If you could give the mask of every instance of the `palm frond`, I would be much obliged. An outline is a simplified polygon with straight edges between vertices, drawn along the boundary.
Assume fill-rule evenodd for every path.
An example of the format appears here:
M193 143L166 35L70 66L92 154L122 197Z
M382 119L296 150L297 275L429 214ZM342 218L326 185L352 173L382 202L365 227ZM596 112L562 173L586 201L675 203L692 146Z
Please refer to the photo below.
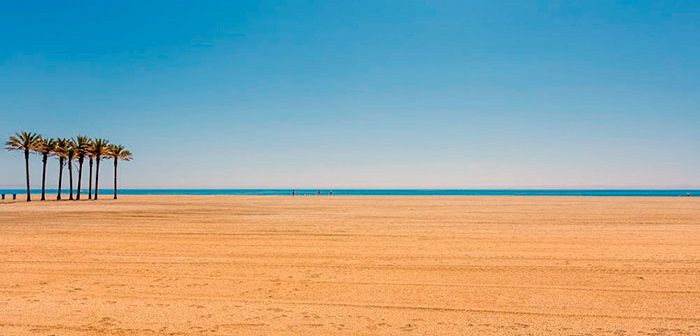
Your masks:
M55 139L49 139L39 138L34 148L35 151L40 154L45 154L47 155L52 153L54 148L56 145Z
M75 145L76 153L77 158L81 158L89 154L89 150L92 144L92 143L91 139L85 136L79 135L73 139L73 141Z
M108 157L109 149L109 145L110 145L108 140L99 138L92 139L92 144L88 152L90 153L91 157L98 158L103 158Z
M53 139L54 143L53 149L51 150L51 154L56 157L61 158L67 158L68 140L64 138L55 138L57 139Z
M129 161L132 160L132 153L128 150L122 145L110 145L109 148L109 153L106 155L111 158L125 161Z
M35 149L41 138L40 134L24 131L15 134L9 137L5 144L5 149L9 151L22 150L35 150Z

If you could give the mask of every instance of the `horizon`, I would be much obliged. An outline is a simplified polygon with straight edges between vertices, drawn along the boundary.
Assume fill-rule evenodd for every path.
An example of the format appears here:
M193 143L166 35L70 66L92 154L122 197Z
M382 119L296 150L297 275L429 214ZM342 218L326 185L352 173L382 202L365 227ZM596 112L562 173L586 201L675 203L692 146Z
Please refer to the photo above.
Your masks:
M700 35L700 3L691 1L606 3L502 2L365 2L253 1L174 4L162 0L148 3L123 2L34 4L18 2L0 3L0 114L4 116L0 131L3 143L13 133L25 130L51 137L72 137L78 134L106 138L133 151L134 161L120 164L120 189L420 189L467 190L490 189L700 189ZM23 155L3 150L0 154L0 189L24 188ZM39 156L31 155L32 189L40 186L41 163ZM47 188L55 188L58 165L53 158L48 163ZM100 187L111 188L111 161L101 168Z
M268 188L119 188L119 193L125 192L128 196L129 192L138 191L296 191L392 191L487 191L592 191L649 191L653 192L658 191L700 191L700 188L640 188L636 187L624 188L597 188L593 187L589 188L553 187L526 187L504 188L489 187L477 188L426 188L390 187L374 188L370 187L364 188L359 187L355 188L340 187L338 188L324 188L302 187L298 188L278 187L272 187ZM18 195L26 192L25 188L16 187L10 188L0 187L0 192L12 192L17 191ZM101 195L111 195L113 188L109 187L99 189ZM53 194L57 193L57 189L53 188L45 188L46 194ZM40 194L41 188L31 188L31 194ZM68 191L62 188L62 193L64 194Z
M303 188L283 189L266 189L122 189L118 192L123 196L223 196L260 197L283 196L345 197L483 197L674 197L696 197L700 194L700 190L692 189L563 189L559 188L537 189L408 189L379 189L375 188L359 189L324 189L320 188L308 189ZM12 202L19 195L26 194L26 190L16 189L0 189L3 196L12 195ZM45 191L49 199L57 195L57 191L49 189ZM109 197L113 190L107 189L100 189L100 194ZM36 196L41 195L41 190L32 190L31 193Z

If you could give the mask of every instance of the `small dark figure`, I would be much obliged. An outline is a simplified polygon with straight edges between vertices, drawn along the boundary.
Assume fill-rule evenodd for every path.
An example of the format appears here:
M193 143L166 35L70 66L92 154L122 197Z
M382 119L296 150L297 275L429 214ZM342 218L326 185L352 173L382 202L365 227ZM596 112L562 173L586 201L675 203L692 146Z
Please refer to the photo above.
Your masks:
M329 196L332 196L333 194L332 190L330 191L329 192Z
M295 190L292 190L292 195L294 198L295 194Z
M1 194L2 198L2 200L5 200L5 194L3 194L5 193Z
M320 190L317 191L317 196L320 196L321 194Z
M16 195L17 194L13 193L13 200L16 200Z

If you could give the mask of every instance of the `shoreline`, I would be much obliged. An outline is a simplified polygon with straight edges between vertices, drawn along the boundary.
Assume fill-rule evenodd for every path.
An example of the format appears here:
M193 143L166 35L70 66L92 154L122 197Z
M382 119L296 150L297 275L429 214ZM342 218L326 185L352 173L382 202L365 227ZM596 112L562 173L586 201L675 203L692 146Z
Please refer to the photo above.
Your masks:
M232 195L245 196L336 196L340 197L355 196L424 196L428 197L439 196L485 196L492 197L505 196L526 197L530 196L543 197L696 197L700 196L700 190L690 189L119 189L119 196L162 196L166 195L185 196L228 196ZM4 193L7 197L16 194L18 198L26 194L22 189L0 189L0 193ZM99 194L110 197L113 195L113 190L101 189ZM46 193L55 197L57 189L47 189ZM40 190L32 189L32 195L41 194ZM63 190L62 195L68 195L67 190ZM87 194L82 192L82 196Z
M603 201L622 201L667 200L687 200L693 202L700 202L700 197L693 196L689 197L685 196L593 196L571 195L319 195L277 195L203 194L143 194L137 195L131 194L119 195L116 201L111 194L100 195L97 200L85 198L81 196L80 200L70 200L67 195L63 195L61 200L56 200L56 194L47 193L44 201L40 200L40 194L32 194L31 202L28 202L23 198L24 194L18 194L16 200L11 200L11 195L4 200L0 200L0 204L25 203L64 203L68 204L90 202L96 203L109 202L119 203L121 201L148 200L207 199L284 199L293 200L297 199L310 200L314 199L325 200L337 199L342 200L366 200L370 199L399 200L429 200L434 199L483 201L518 200L541 202L545 203L549 200L588 200L592 202Z

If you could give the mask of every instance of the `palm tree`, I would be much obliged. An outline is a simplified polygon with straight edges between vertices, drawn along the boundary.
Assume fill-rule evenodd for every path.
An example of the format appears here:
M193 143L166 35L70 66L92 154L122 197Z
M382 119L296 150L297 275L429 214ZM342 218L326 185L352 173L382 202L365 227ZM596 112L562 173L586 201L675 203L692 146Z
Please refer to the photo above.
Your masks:
M76 152L76 156L78 163L78 176L77 187L76 200L80 200L81 192L82 169L84 160L88 153L89 148L91 144L90 139L84 136L78 135L73 141L75 145Z
M57 193L57 200L61 200L62 182L62 174L63 170L64 162L67 157L67 149L68 141L63 138L55 138L55 145L52 150L53 155L58 158L59 162L58 188Z
M93 177L92 179L93 173L93 168L94 156L92 152L92 145L93 147L92 141L91 141L86 154L88 156L89 160L89 189L88 199L92 199L92 185Z
M72 163L77 153L76 144L70 139L66 139L67 148L66 146L66 152L67 166L69 174L69 200L73 200L73 182L72 167Z
M110 145L107 157L112 158L114 162L114 199L117 199L117 172L118 160L130 161L132 159L132 155L130 151L126 149L123 145Z
M98 200L99 176L100 161L102 158L106 158L109 151L109 142L104 139L97 138L92 141L91 153L96 161L95 180L95 186L94 199Z
M5 145L5 150L12 151L18 150L24 152L25 162L26 186L27 193L26 196L26 202L31 202L30 189L29 155L30 151L34 150L40 138L39 134L23 131L9 137Z
M46 139L40 138L35 147L35 151L41 155L42 159L42 171L41 196L41 200L44 201L45 199L45 192L46 172L48 156L51 155L53 150L55 146L55 139Z

